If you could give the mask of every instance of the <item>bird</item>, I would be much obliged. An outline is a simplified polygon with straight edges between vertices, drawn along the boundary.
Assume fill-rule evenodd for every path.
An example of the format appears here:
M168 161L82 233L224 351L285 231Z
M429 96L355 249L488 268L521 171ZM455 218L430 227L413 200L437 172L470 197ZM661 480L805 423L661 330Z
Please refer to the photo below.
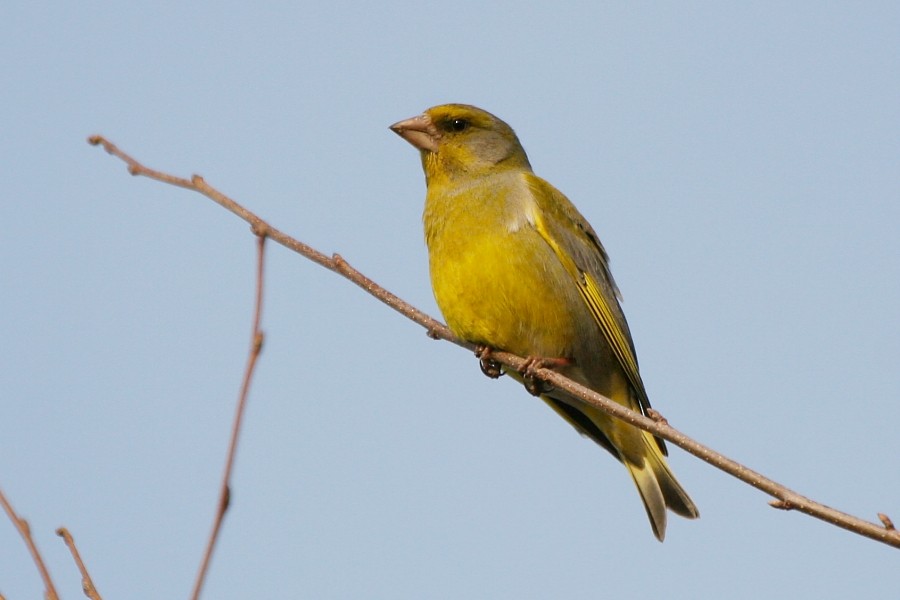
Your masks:
M442 104L389 127L420 152L427 187L423 217L431 283L436 302L452 333L477 346L484 371L491 351L500 350L528 358L528 366L545 366L631 409L647 415L650 405L639 371L633 340L619 301L621 297L609 267L609 258L596 232L564 194L535 174L516 134L506 122L486 111L468 104ZM636 486L657 539L664 541L668 509L686 518L697 518L700 512L675 477L666 460L667 452L663 440L568 396L564 391L548 387L536 390L554 411L582 434L608 451L626 467ZM527 372L506 371L514 378L527 384Z

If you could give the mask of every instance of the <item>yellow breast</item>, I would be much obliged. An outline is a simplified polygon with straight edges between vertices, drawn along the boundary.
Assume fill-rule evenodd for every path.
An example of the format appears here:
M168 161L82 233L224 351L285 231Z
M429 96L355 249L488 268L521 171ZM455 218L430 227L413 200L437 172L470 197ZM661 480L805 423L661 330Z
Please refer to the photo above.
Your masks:
M479 180L477 185L429 187L424 218L429 255L432 286L439 307L453 332L467 340L527 356L561 357L572 356L572 342L578 339L585 312L583 303L551 249L535 230L529 212L536 209L520 173L507 173Z

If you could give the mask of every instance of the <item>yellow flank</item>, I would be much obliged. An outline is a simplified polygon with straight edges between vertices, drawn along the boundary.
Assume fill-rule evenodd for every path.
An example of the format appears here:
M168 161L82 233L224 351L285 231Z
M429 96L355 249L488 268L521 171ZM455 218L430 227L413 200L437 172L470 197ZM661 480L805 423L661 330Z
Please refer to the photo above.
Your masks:
M397 123L390 128L420 150L428 188L423 219L434 295L448 325L458 336L475 343L529 357L564 359L559 372L632 409L644 412L649 407L628 326L619 304L618 291L608 267L607 254L593 229L564 195L533 173L527 157L512 128L490 113L468 105L450 104L429 108L424 114ZM578 404L557 389L541 397L579 432L597 442L624 463L637 486L657 539L664 539L667 508L690 519L700 515L667 466L663 441L590 407ZM520 381L521 374L509 373Z

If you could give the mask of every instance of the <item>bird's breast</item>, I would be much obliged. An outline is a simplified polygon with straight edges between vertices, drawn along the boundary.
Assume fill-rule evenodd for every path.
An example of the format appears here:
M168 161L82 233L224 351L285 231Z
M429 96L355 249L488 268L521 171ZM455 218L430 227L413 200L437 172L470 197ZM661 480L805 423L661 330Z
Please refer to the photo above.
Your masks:
M528 211L537 209L516 185L495 185L486 190L468 190L437 193L430 188L424 216L432 285L436 300L450 328L465 340L528 356L563 357L572 356L574 343L592 333L584 329L595 327L574 285L549 246L533 227L534 221Z

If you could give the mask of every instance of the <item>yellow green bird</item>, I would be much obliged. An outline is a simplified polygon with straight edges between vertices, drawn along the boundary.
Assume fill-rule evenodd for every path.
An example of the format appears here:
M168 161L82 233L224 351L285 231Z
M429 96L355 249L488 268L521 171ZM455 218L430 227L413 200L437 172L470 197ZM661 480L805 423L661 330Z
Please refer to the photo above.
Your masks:
M619 302L619 293L608 266L608 256L592 227L562 193L533 173L528 158L512 128L494 115L470 105L450 104L431 107L418 116L395 123L390 128L420 151L427 186L424 219L433 293L450 329L459 337L486 348L501 350L551 363L558 372L634 410L645 413L650 406L639 372L631 335ZM639 491L657 539L664 540L667 509L688 518L699 517L697 508L673 475L664 457L666 450L662 440L591 407L566 403L564 391L548 390L541 397L575 429L609 451L626 466ZM522 374L514 372L509 374L522 381Z

